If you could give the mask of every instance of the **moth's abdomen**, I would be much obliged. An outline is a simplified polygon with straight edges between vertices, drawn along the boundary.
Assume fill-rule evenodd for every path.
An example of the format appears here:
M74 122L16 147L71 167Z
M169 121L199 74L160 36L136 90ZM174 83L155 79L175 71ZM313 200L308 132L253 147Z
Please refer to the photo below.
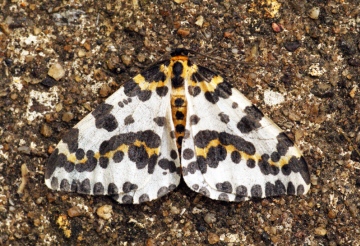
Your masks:
M179 87L181 88L173 89L173 92L171 96L171 102L172 118L175 128L175 135L177 146L179 150L181 149L182 141L185 134L186 115L187 111L186 109L187 105L183 87ZM181 153L180 150L179 153Z

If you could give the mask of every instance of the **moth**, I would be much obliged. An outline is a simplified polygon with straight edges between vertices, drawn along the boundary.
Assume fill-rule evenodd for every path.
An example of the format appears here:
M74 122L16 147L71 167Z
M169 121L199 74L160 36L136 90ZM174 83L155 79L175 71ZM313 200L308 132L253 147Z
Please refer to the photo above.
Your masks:
M228 201L244 201L251 197L260 198L283 195L301 195L307 193L310 187L310 175L306 161L299 150L284 132L245 97L221 76L205 67L192 63L186 49L176 49L171 55L171 59L159 62L137 75L125 84L65 134L48 160L45 173L45 182L49 189L95 195L110 195L120 203L141 203L162 197L177 187L182 176L185 182L190 189L212 199Z

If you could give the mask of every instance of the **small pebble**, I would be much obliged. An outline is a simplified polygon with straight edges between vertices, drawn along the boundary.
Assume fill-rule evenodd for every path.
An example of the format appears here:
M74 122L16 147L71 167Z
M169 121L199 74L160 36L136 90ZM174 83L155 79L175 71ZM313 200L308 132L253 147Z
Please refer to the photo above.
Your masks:
M16 100L18 97L17 93L12 93L10 96L10 97L12 100Z
M139 53L137 56L137 60L140 62L144 62L146 59L146 57L144 53Z
M211 224L215 222L216 222L216 215L212 213L207 213L204 218L204 220L207 224Z
M309 68L309 73L310 75L315 77L319 77L325 73L326 71L325 69L321 67L319 63L316 63L312 64Z
M336 216L337 215L335 211L333 210L329 210L328 215L328 216L330 219L334 219Z
M200 27L202 27L204 22L204 17L202 16L198 16L195 23L197 25Z
M97 210L97 215L101 218L107 220L111 218L112 216L112 206L110 205L104 205L100 207Z
M283 31L283 29L282 25L276 23L272 23L272 28L274 32L278 33L282 31Z
M34 35L39 35L41 32L41 28L35 27L34 26L33 31Z
M360 58L349 58L351 59L347 59L349 60L347 61L350 66L359 67L360 67Z
M40 84L41 84L47 87L51 87L55 85L57 82L54 78L50 77L47 77L41 81Z
M189 0L174 0L175 3L181 4L186 2Z
M111 93L111 89L109 85L107 84L103 84L100 89L99 92L99 93L101 97L106 97Z
M187 29L181 28L179 30L178 28L177 34L183 37L185 37L189 35L190 33L191 32Z
M68 112L64 113L62 117L62 121L69 122L74 118L74 116L72 112Z
M86 41L83 45L84 48L88 51L91 49L91 45L87 42Z
M326 235L327 231L326 229L321 227L317 227L316 229L315 227L315 235L324 236Z
M318 7L312 7L314 8L310 9L309 13L309 17L312 19L318 19L320 11L320 8Z
M46 137L50 137L52 134L52 129L46 124L42 124L40 129L40 133L44 136Z
M122 61L124 65L129 66L131 64L132 60L130 56L126 55L122 55L121 58Z
M65 71L62 66L58 63L54 63L56 64L53 64L50 68L48 72L48 75L58 81L59 80L63 77L65 76Z
M18 151L25 154L29 155L31 151L30 147L26 146L22 146L18 148Z
M288 51L293 52L300 47L300 42L298 41L292 41L290 42L286 42L285 41L284 46Z
M86 55L86 51L83 49L79 49L78 53L78 57L82 58L83 57Z
M208 239L207 237L209 244L214 244L218 243L220 239L218 235L214 233L211 233L211 231L208 235Z
M224 38L230 38L234 35L230 32L224 32L224 35L223 33Z
M67 213L69 217L76 217L82 215L82 213L81 209L77 206L73 206L72 208L68 209Z

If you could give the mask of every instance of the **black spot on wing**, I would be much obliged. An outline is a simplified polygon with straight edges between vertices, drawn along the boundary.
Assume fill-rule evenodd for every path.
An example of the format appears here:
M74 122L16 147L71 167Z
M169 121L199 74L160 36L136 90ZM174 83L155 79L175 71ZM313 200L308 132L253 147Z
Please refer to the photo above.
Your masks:
M65 168L63 169L67 172L72 172L74 169L74 165L72 162L68 161L66 155L62 154L63 153L59 154L59 150L57 149L55 149L55 150L50 157L47 164L45 174L45 178L48 179L50 178L57 167L60 168Z
M277 137L278 142L276 148L280 156L285 156L285 155L290 147L294 146L294 144L288 136L283 132L281 132Z
M165 125L166 121L166 118L164 117L157 117L153 119L156 124L161 127Z
M229 201L229 197L228 194L224 193L222 193L218 196L218 200L223 201Z
M206 130L202 130L204 131L200 131L195 135L194 140L195 145L200 148L205 148L210 142L211 141L218 138L219 134L218 132L214 131Z
M204 187L200 188L200 190L198 192L203 195L207 197L210 197L210 193L208 189Z
M77 192L81 194L89 194L90 192L91 187L90 186L90 180L87 178L83 180L78 187L78 188Z
M60 184L60 190L63 191L71 191L71 187L69 181L66 179L62 179L61 183Z
M287 194L291 195L295 195L296 194L295 191L295 187L291 181L288 183L287 192Z
M261 198L262 196L262 190L260 185L256 184L252 186L251 189L251 196L257 198Z
M175 158L176 160L178 156L178 152L175 150L171 150L170 153L170 157L175 160Z
M125 204L133 204L133 197L129 195L124 195L122 198L122 203Z
M249 158L246 163L246 165L250 168L254 168L256 163L255 160L254 160L250 158Z
M279 180L278 180L274 182L276 183L274 184L267 182L265 185L265 196L268 197L273 196L277 196L282 195L286 193L285 185Z
M118 187L115 185L117 184L111 183L108 185L108 189L107 193L110 195L117 195L119 192Z
M59 157L59 151L58 149L54 149L56 150L52 153L47 162L45 173L45 179L49 179L51 177L57 166L57 161Z
M193 174L198 170L200 170L197 162L192 162L188 164L187 167L182 167L182 170L183 176L189 175L187 174L191 173L189 174Z
M123 185L123 192L128 193L133 190L137 190L138 188L139 187L135 184L130 183L132 182L125 182Z
M138 95L141 90L141 89L137 83L132 79L131 80L125 83L124 86L124 91L125 95L129 97L133 97L137 95Z
M102 168L106 169L109 163L109 158L104 156L103 156L99 158L99 164Z
M236 190L236 195L241 197L245 197L248 196L247 187L246 187L242 185L241 185L237 187Z
M58 178L56 177L52 177L51 182L51 188L55 190L57 189L59 185L58 180Z
M135 121L132 115L128 115L124 120L124 124L127 125L129 125L135 122Z
M150 130L145 130L147 131L138 132L137 137L140 141L144 141L148 147L152 148L156 148L160 146L161 142L159 135L157 135L154 131Z
M241 160L241 156L239 152L237 151L233 151L231 154L231 159L235 164L239 164Z
M111 132L115 130L118 126L118 123L115 117L111 114L110 113L113 107L114 106L104 103L103 103L96 107L96 108L92 113L95 119L95 124L98 129L102 129L103 128L108 131Z
M161 168L165 170L169 170L170 173L172 173L176 172L176 166L174 162L175 161L170 161L167 159L164 158L162 159L158 162L158 164Z
M157 195L158 198L165 195L171 191L166 187L164 187L166 186L162 187L158 190Z
M131 133L119 134L114 136L109 139L104 141L100 144L99 151L101 155L104 155L109 152L112 151L116 150L117 148L123 144L128 145L134 143L137 138L137 134L139 134L140 133L129 132Z
M191 115L190 118L190 125L196 125L200 120L200 118L196 115Z
M295 172L300 172L301 175L306 184L310 184L310 174L307 163L303 157L297 158L294 155L289 161L288 166L289 164L290 169Z
M139 92L138 95L139 101L140 99L143 103L144 102L150 99L152 92L149 90L143 90Z
M142 194L139 198L139 203L150 201L150 199L148 195L146 194Z
M75 155L77 159L78 160L82 160L85 156L85 151L82 149L80 148L76 150Z
M140 74L144 77L147 82L164 82L166 78L166 76L161 70L160 72L160 67L162 63L160 63L152 66L146 70L142 71Z
M75 128L72 128L65 134L62 140L62 141L68 145L69 152L71 153L75 152L78 148L78 147L79 129Z
M124 92L128 97L132 97L137 96L142 102L149 100L151 96L151 91L146 89L142 90L140 86L133 79L124 84ZM157 64L156 64L151 67L145 71L141 72L141 76L143 76L145 81L144 81L140 83L164 82L166 78L165 74L161 71L160 70L160 66L166 62L162 62ZM162 87L157 87L156 91L159 96L164 96L168 93L168 88L166 87L160 86Z
M254 155L256 151L256 149L254 145L250 142L247 141L239 136L233 135L225 132L221 132L219 135L219 139L221 144L226 145L233 145L238 151L242 151L249 155Z
M219 115L217 116L219 116L221 121L226 124L230 121L230 119L228 115L222 112L223 113L219 113Z
M119 163L123 160L124 154L124 152L120 151L116 151L113 156L113 159L115 163Z
M110 113L113 108L113 105L108 104L104 103L103 103L99 105L98 105L92 113L92 115L96 118L102 116L100 115L105 115Z
M192 184L192 189L194 190L198 190L199 189L199 185L198 184L194 184L193 186Z
M103 195L104 193L104 187L102 183L100 182L98 182L94 184L93 190L93 194L96 195Z
M199 86L188 86L188 92L191 96L195 97L200 94L201 90Z
M260 127L262 127L261 126L260 122L264 115L262 113L258 108L253 105L251 106L247 106L244 110L244 111L247 115L245 116L238 122L237 127L242 133L248 133Z
M73 179L71 185L71 192L77 192L79 189L80 185L80 181L77 179Z
M272 165L269 162L269 156L267 154L263 154L260 159L258 165L260 169L261 172L265 175L270 175L268 174L276 175L278 174L280 170L279 167Z
M185 160L189 160L193 158L194 156L195 155L193 150L188 148L186 149L184 149L183 152L183 157Z
M222 191L228 193L232 193L233 188L232 187L231 183L227 181L226 181L222 183L218 183L216 184L216 188L218 191Z
M135 162L138 169L142 169L147 165L149 161L149 157L144 146L137 146L131 145L128 150L129 159L133 162Z
M299 185L297 188L297 195L301 195L304 194L305 190L304 186L303 185Z
M94 151L90 150L89 149L86 153L86 158L87 158L86 162L82 164L80 163L75 165L75 169L79 172L83 172L86 171L90 172L94 170L97 164L97 160L94 156Z
M156 93L161 97L162 97L166 96L169 90L167 86L160 86L162 87L157 87L156 89Z

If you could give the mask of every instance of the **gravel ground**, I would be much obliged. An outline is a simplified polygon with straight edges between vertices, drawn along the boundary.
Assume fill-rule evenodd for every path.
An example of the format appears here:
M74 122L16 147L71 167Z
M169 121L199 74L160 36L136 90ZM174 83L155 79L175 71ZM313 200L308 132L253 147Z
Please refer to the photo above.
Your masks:
M357 0L327 0L306 1L264 0L202 0L149 1L143 0L121 1L39 1L3 0L0 6L0 245L219 245L360 245L360 197L360 87L360 10ZM43 184L46 160L63 134L130 78L153 63L166 57L175 47L184 47L209 55L212 59L197 55L192 60L220 72L280 126L300 147L309 164L312 186L308 194L300 197L288 196L237 203L214 201L193 192L183 183L169 195L141 205L120 205L107 196L89 196L51 191Z

